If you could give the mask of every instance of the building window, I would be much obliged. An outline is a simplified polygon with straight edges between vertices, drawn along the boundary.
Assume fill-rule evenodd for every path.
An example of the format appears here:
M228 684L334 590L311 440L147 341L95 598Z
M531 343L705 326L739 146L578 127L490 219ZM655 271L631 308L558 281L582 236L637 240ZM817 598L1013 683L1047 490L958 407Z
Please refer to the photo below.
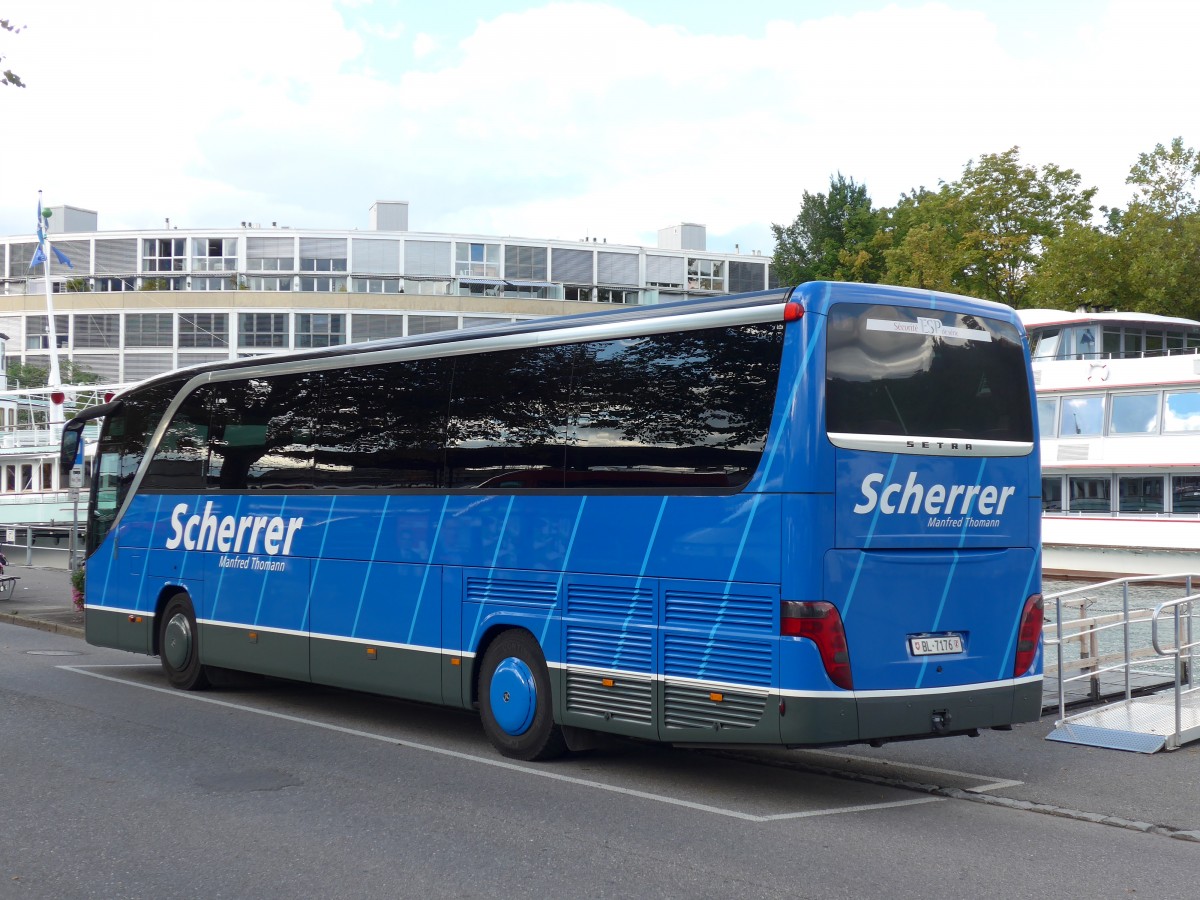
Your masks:
M268 258L253 258L247 260L247 269L250 271L291 271L294 267L294 257L270 257Z
M317 238L300 238L300 271L309 272L346 272L348 267L347 248L347 241L343 239Z
M139 289L145 291L180 291L184 290L184 277L144 277L140 279Z
M594 289L589 286L564 285L564 299L571 301L584 302L591 302L596 299Z
M321 277L299 276L299 290L303 292L346 292L346 277Z
M724 261L689 258L687 264L687 285L689 290L696 290L720 292L725 290L724 283Z
M403 293L402 279L398 278L351 278L352 291L358 293Z
M288 344L288 315L284 313L239 313L238 348L286 348Z
M133 348L156 347L171 347L173 342L172 327L172 315L168 313L131 314L125 316L125 346Z
M135 289L135 279L130 277L96 277L94 291L106 292L131 291Z
M143 249L142 270L146 272L181 272L185 270L186 254L186 242L184 238L173 238L169 239L143 239Z
M191 280L191 289L197 291L232 291L237 289L237 283L236 276L231 275L222 277L193 277Z
M75 319L75 328L74 347L118 349L119 345L119 316L115 314L76 314Z
M250 276L245 279L249 290L260 291L286 292L293 290L293 276Z
M635 305L639 302L637 290L628 290L616 288L609 288L601 287L597 289L596 298L598 302Z
M223 313L196 313L192 314L179 314L179 348L208 348L229 346L228 331L228 316Z
M296 348L314 348L334 346L345 343L345 316L340 314L316 313L310 314L305 313L296 315Z
M192 268L193 272L214 271L237 271L237 238L192 238Z
M25 350L48 350L50 346L48 330L48 317L44 315L27 316L26 323L26 335ZM62 350L69 346L69 324L67 315L55 315L56 330L56 346Z
M546 281L548 270L546 248L542 247L514 246L510 245L505 247L505 278L538 281Z
M471 243L456 242L455 275L459 277L500 277L500 244Z

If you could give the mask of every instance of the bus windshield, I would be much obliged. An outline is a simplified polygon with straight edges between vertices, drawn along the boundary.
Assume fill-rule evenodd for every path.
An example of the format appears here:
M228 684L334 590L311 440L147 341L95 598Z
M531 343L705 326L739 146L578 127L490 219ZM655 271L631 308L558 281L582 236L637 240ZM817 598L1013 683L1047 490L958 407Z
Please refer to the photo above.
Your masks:
M1032 442L1032 418L1024 352L1020 334L1012 324L968 314L903 307L838 304L829 311L826 373L827 429L831 433L983 439L1018 442Z

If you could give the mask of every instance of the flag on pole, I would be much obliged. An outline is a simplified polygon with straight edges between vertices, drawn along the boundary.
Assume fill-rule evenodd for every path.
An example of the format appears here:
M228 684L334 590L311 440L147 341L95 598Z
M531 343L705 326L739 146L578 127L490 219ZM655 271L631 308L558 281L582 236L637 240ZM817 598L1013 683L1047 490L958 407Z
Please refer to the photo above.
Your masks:
M31 269L46 262L44 217L40 195L38 205L38 215L37 232L38 244L33 255L29 268ZM73 265L68 257L56 247L50 246L58 262L72 269Z

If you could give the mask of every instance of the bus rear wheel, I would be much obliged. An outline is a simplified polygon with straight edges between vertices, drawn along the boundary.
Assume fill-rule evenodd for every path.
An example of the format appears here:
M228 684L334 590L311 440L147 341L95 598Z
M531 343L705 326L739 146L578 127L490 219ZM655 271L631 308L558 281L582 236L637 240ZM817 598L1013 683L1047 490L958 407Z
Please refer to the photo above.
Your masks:
M189 596L182 592L174 595L166 602L159 624L159 640L158 644L162 668L170 685L183 690L200 690L210 686L206 670L199 661L196 619Z
M527 761L548 760L562 755L567 749L561 729L554 721L550 682L544 658L536 641L528 632L514 629L503 633L495 639L485 652L479 674L478 691L481 717L485 733L495 748L504 756Z

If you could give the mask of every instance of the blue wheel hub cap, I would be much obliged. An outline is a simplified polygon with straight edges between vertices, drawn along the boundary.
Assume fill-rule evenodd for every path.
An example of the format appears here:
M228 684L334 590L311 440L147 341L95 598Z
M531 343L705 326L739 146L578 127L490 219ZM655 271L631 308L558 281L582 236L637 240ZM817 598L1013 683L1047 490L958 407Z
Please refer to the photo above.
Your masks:
M493 715L500 728L509 735L518 736L525 733L533 722L537 707L537 690L533 673L525 662L515 656L504 659L497 667L490 681L490 704Z

